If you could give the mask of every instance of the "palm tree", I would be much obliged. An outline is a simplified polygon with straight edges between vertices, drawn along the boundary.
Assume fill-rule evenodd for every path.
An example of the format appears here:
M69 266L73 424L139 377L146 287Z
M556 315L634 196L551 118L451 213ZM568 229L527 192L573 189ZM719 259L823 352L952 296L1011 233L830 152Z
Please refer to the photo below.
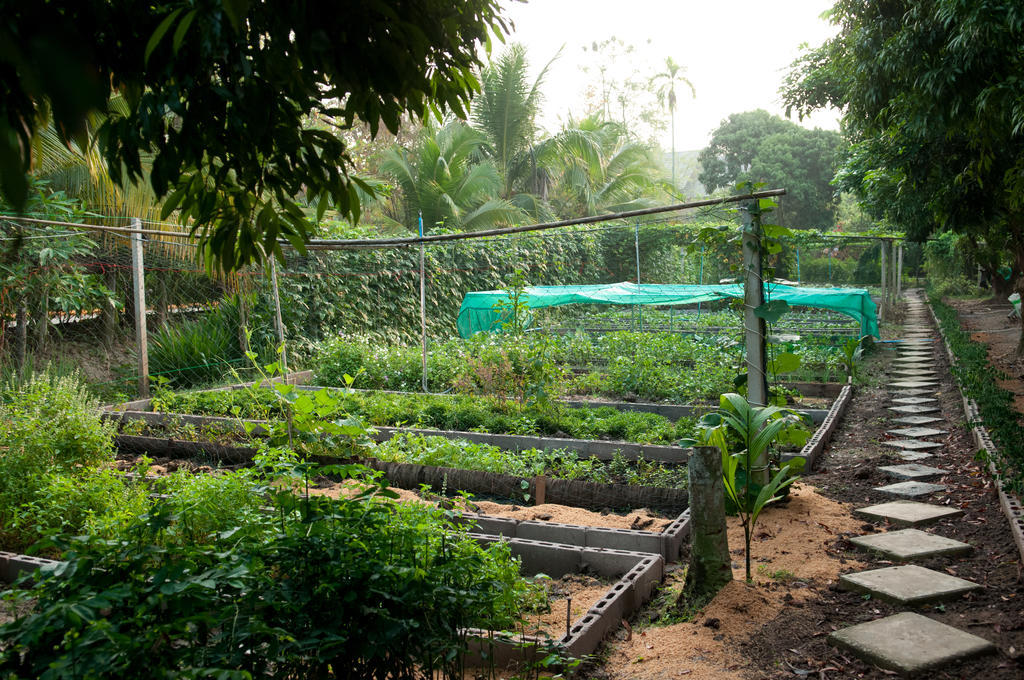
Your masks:
M657 85L659 100L666 104L670 112L671 126L672 179L672 186L673 194L676 190L676 170L674 117L677 103L676 90L676 83L684 84L689 87L694 98L696 97L695 89L692 83L683 75L685 68L675 62L671 57L667 57L665 63L665 70L655 75L651 78L652 85Z
M394 218L411 230L416 230L419 213L426 228L439 225L463 231L476 230L513 223L524 215L520 209L500 196L502 185L498 170L489 161L475 162L487 141L483 134L459 121L450 121L438 129L431 125L424 127L420 138L412 148L393 147L385 152L380 167L380 172L391 177L401 191L403 200L395 208Z
M485 135L488 144L483 149L486 155L493 159L502 179L501 197L518 206L533 217L545 217L549 212L544 201L548 180L546 165L551 159L540 157L543 149L535 145L537 131L536 118L542 99L540 89L550 66L560 53L547 63L531 84L527 77L528 63L524 46L520 44L511 44L497 60L491 62L481 73L481 92L473 100L473 120L475 127Z
M554 137L542 143L546 154L553 152L560 158L556 171L552 202L560 216L571 217L594 215L604 212L615 212L651 206L656 202L652 194L658 187L660 167L650 147L632 139L624 126L617 122L603 120L599 114L594 114L576 123L570 119L569 124Z

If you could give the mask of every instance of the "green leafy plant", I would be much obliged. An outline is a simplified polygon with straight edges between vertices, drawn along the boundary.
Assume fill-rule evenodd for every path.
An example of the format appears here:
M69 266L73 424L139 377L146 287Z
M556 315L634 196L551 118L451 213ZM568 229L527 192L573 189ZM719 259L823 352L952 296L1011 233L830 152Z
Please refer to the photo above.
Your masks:
M719 411L704 416L698 423L698 438L683 443L690 445L697 443L719 447L722 455L723 479L727 498L738 515L744 531L746 579L751 582L751 542L754 526L766 506L785 497L783 492L798 478L791 473L791 463L784 464L769 478L771 471L768 455L769 448L785 429L792 426L799 418L793 411L776 406L751 406L746 399L735 393L721 395ZM735 444L736 451L730 453L730 444Z

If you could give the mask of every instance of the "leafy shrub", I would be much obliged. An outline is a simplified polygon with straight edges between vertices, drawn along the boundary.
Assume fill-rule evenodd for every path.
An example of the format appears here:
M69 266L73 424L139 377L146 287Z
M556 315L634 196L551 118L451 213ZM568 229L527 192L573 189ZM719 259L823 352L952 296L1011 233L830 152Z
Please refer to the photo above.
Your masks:
M19 505L12 504L8 509L6 522L0 532L0 542L6 550L23 551L36 544L63 534L87 534L101 538L113 538L119 536L151 507L148 493L144 486L126 484L122 475L114 470L90 468L72 474L54 471L43 473L32 496ZM44 548L46 554L57 557L52 548Z
M33 376L23 383L4 385L0 393L0 422L5 423L0 435L0 527L8 527L18 507L36 498L40 491L52 483L52 474L78 475L104 462L112 460L114 425L102 422L99 413L99 404L89 393L79 374L55 376L45 372ZM12 548L13 536L0 534L0 541Z
M466 627L513 628L530 587L517 574L518 565L503 542L482 547L440 511L419 505L380 503L368 498L337 500L276 495L281 533L267 541L240 540L215 547L169 545L160 535L175 521L170 509L158 508L134 527L132 539L105 541L90 537L69 544L67 567L44 573L38 585L17 597L35 599L34 612L0 628L0 675L7 677L294 677L327 678L377 677L412 678L437 668L448 678L462 677L461 658Z

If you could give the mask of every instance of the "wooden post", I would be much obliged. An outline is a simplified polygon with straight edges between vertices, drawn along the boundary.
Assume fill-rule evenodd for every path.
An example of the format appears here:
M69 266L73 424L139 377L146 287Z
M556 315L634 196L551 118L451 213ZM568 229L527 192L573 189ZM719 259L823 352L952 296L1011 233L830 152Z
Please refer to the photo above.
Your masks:
M143 233L131 233L133 285L133 297L134 301L138 382L138 396L144 399L149 397L148 354L147 313L145 291L143 247ZM133 218L131 222L132 229L142 229L141 219Z
M275 324L281 359L282 380L286 383L288 382L288 369L287 354L285 344L285 331L282 317L275 257L271 254L270 261L270 270L275 312Z
M885 321L888 317L887 313L888 311L887 282L887 260L886 255L887 241L883 239L879 241L880 245L880 253L881 293L880 297L881 301L880 318Z
M762 407L767 404L767 373L765 340L766 326L764 319L757 316L755 310L764 303L763 277L762 279L761 226L756 202L750 202L740 209L744 225L742 238L744 282L744 319L746 354L748 402Z
M896 298L900 299L902 292L903 256L903 244L902 242L898 245L897 258L898 262L896 284Z
M688 462L688 470L691 518L690 523L690 557L683 597L693 598L703 596L712 595L733 578L728 542L721 451L716 447L694 447Z
M889 246L891 265L891 277L889 286L891 303L891 309L894 310L897 308L898 298L897 288L898 270L898 258L897 251L898 247L895 241L890 241Z

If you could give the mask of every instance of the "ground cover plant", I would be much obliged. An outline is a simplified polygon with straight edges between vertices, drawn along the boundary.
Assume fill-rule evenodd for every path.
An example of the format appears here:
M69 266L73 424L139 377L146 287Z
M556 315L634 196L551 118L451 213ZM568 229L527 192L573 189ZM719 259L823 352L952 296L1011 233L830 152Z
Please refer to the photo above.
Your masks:
M964 392L977 403L981 417L998 446L997 452L983 452L991 457L1000 475L1011 492L1018 494L1024 493L1024 427L1020 422L1020 415L1015 406L1013 393L999 385L1005 376L989 362L987 346L971 339L971 334L961 327L956 310L936 298L931 298L930 302L956 359L951 369Z
M532 449L514 452L503 450L496 446L446 438L404 433L378 445L371 452L372 457L385 461L456 468L512 475L527 478L542 475L554 478L609 484L613 483L680 488L686 488L686 467L645 460L627 461L619 454L606 463L594 458L581 458L573 451Z
M504 434L539 435L586 439L621 440L640 443L670 445L692 432L693 420L685 417L673 422L657 414L620 411L611 407L589 408L571 408L555 404L544 407L507 400L456 395L394 394L382 392L348 392L322 390L318 392L297 391L296 401L302 409L320 406L320 417L348 415L370 425L396 427L400 426ZM166 412L255 419L282 419L285 415L281 402L271 388L193 393L163 392L153 399L153 410ZM324 409L322 402L329 395L333 403Z

